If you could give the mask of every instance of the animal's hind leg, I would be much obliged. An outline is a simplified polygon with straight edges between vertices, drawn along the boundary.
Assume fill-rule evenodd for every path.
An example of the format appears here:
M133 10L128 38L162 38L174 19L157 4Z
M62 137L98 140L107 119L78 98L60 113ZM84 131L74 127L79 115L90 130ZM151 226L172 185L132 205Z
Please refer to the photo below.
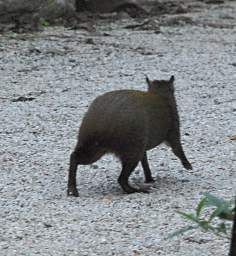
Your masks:
M149 166L147 157L147 153L145 152L142 160L141 161L142 166L144 171L145 178L145 182L147 183L151 183L155 181L152 176L151 171Z
M120 175L118 179L119 184L120 184L124 191L128 193L141 192L148 193L148 190L141 188L135 188L129 185L129 181L128 180L132 172L133 172L137 165L139 161L140 160L133 161L135 160L127 159L122 159L122 170Z
M191 164L186 157L181 144L179 136L177 136L173 133L168 139L167 141L170 145L175 155L180 159L182 163L186 170L187 169L192 169L192 165Z
M70 163L68 177L68 182L67 195L69 196L73 196L77 197L79 196L76 185L76 178L77 168L79 161L78 155L76 151L75 151L71 154L70 159Z

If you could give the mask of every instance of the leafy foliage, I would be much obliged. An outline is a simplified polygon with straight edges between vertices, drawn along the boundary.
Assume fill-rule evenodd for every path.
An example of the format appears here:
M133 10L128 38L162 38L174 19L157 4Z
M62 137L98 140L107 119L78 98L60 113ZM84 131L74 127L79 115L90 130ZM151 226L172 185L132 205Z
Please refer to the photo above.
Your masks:
M42 18L40 18L40 24L45 27L48 27L50 25L48 21L46 19Z
M196 229L200 228L203 232L211 232L218 236L230 239L230 224L226 221L232 221L235 213L235 209L232 201L227 201L223 199L217 197L209 193L204 193L204 197L200 201L197 206L194 213L188 213L180 211L176 211L180 216L186 220L194 223L194 225L189 225L180 229L173 233L169 235L169 238L182 234L190 230Z

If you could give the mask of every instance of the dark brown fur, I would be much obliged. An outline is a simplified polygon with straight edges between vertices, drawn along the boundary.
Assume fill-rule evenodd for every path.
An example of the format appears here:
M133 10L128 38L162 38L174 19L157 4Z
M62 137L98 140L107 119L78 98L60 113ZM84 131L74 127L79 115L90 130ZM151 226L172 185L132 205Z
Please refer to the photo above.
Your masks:
M130 186L128 180L130 175L137 165L139 161L141 161L145 176L147 182L154 182L148 163L146 151L155 147L165 141L172 149L175 154L181 161L183 165L186 169L193 169L185 155L181 145L180 139L179 118L174 93L173 76L168 80L155 80L151 81L146 77L148 88L147 92L132 90L124 90L108 92L96 98L91 105L84 117L79 131L78 142L70 158L70 163L68 185L68 195L78 196L78 192L76 186L76 171L79 164L84 165L91 164L98 160L106 153L113 153L121 160L122 168L118 181L121 186L127 193L140 192L147 192L147 190L134 188Z

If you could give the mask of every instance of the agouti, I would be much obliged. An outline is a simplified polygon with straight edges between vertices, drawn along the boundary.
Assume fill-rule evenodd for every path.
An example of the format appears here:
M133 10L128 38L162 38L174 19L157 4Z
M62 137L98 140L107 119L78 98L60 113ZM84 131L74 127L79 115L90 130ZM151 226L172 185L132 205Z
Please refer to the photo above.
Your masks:
M125 192L129 193L138 192L148 192L147 190L130 186L128 181L129 177L141 160L146 182L154 182L152 177L147 158L147 151L164 142L171 147L175 155L179 158L186 169L193 169L186 157L181 144L180 137L179 119L174 92L174 75L168 80L150 80L146 76L146 81L148 85L148 91L128 90L119 90L106 93L98 97L93 101L83 119L79 132L77 144L70 157L70 162L68 182L68 196L78 196L78 192L76 186L76 177L77 167L79 164L84 165L92 164L101 158L105 153L113 153L120 159L122 166L122 170L118 180L119 183Z

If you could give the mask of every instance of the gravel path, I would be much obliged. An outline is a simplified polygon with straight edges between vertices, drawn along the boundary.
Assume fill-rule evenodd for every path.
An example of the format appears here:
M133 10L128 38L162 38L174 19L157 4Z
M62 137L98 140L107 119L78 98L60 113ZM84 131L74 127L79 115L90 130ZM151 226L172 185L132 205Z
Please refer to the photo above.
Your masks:
M213 236L196 231L171 240L165 240L166 235L183 226L183 220L174 212L179 209L192 210L203 193L208 191L221 197L230 198L235 194L235 143L227 140L227 136L235 134L236 92L236 2L229 2L223 5L209 6L197 13L187 14L193 22L189 22L175 26L161 26L161 34L150 30L139 31L122 29L127 24L125 20L110 24L101 23L96 33L88 33L82 30L73 31L62 28L49 28L40 34L23 35L7 34L0 37L0 144L0 166L1 170L0 185L0 255L8 256L45 255L72 256L114 255L121 256L150 256L159 255L174 256L193 255L202 256L219 255L223 256L228 254L228 243ZM89 103L98 95L106 91L124 88L146 89L144 74L157 79L167 79L173 74L176 78L176 94L181 120L182 140L186 154L194 167L194 171L186 171L170 150L163 145L149 152L148 156L153 174L157 179L150 194L124 194L116 181L120 171L120 165L117 159L112 156L106 156L91 166L82 166L78 168L78 186L80 198L66 198L67 173L69 156L75 144L77 131L84 113ZM140 165L130 179L132 183L143 184L143 175Z

